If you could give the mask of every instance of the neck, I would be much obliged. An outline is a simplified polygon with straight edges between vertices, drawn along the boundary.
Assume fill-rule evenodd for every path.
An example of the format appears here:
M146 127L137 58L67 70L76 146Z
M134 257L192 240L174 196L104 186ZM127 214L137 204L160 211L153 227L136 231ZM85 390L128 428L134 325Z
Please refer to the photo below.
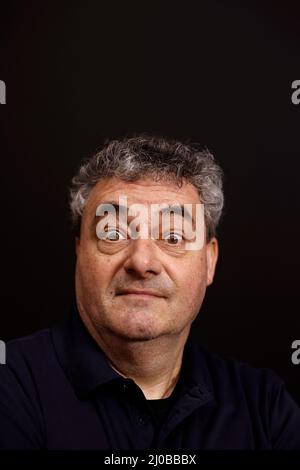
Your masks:
M132 378L142 390L147 399L155 399L166 398L171 395L179 378L182 360L184 345L187 337L181 337L175 336L165 336L151 340L139 342L134 342L117 338L111 338L109 342L110 347L105 349L105 345L102 342L102 347L109 360L112 367L123 376Z
M100 334L86 318L82 318L89 332L105 354L111 367L124 377L132 379L141 389L147 399L159 399L169 397L174 389L179 378L184 347L190 330L190 325L179 334L161 336L157 338L145 341L135 341L125 338L118 337L110 333Z

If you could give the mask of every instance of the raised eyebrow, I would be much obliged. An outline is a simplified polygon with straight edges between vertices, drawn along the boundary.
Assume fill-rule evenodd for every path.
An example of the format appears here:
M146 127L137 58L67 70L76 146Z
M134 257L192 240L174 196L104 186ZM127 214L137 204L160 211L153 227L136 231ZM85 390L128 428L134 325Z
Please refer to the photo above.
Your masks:
M121 209L125 210L127 208L124 206L120 206L117 202L113 201L104 201L99 204L98 203L97 209L100 206L104 205L108 205L113 206L116 212L118 213L120 210ZM100 217L96 215L95 215L95 217Z
M176 204L171 204L167 207L160 208L160 212L163 214L172 212L176 214L181 215L182 217L186 216L188 218L189 222L193 223L194 219L190 213L183 205L179 205L175 203ZM113 206L117 214L122 210L124 211L129 208L126 206L119 205L117 202L113 201L103 201L102 203L97 206L102 205L109 205ZM103 217L95 214L95 216L93 220L93 226L95 225L99 217Z
M129 208L126 206L120 205L118 202L114 201L104 201L97 205L97 209L100 205L109 205L113 206L117 215L121 212L119 211L127 211L125 210ZM95 230L95 228L97 224L104 216L95 214L90 227L91 233L93 234ZM131 218L135 218L132 216L127 216L127 220L130 220Z
M161 211L163 213L168 213L173 212L184 217L184 216L188 218L189 222L193 223L194 221L194 219L190 213L186 208L184 211L184 206L182 205L174 205L170 204L170 207L162 208Z

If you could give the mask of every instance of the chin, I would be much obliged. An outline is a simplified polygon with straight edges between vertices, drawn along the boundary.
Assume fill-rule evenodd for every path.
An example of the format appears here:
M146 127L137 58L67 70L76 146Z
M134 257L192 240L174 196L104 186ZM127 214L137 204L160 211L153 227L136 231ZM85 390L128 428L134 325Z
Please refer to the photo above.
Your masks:
M111 332L116 336L125 340L132 341L140 342L145 341L149 341L158 338L166 333L160 329L151 327L148 325L130 325L130 329L127 324L124 328L120 328L120 324L115 328L111 328Z

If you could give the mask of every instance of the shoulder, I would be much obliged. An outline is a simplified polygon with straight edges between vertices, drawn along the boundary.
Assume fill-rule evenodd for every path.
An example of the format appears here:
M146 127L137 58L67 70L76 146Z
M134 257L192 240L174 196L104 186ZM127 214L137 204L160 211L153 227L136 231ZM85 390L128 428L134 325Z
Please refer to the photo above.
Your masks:
M204 367L206 380L215 398L216 404L220 409L235 410L243 417L243 423L250 422L255 429L263 429L272 444L273 449L300 449L300 408L288 391L284 381L276 372L269 368L256 368L231 357L225 358L209 351L197 344L194 350L195 355Z
M6 344L6 363L0 368L0 372L4 373L8 370L20 371L28 369L47 367L47 363L53 355L54 351L51 333L51 329L45 329L36 332L30 335L8 341Z
M52 329L48 328L36 332L27 336L11 340L6 343L6 362L0 366L0 403L7 403L6 396L9 395L11 400L14 395L17 399L29 397L32 404L35 398L38 404L40 393L55 379L60 369L59 363L53 341Z
M49 379L49 372L54 362L54 350L52 343L50 329L39 331L31 335L21 338L9 341L6 345L6 363L0 366L0 448L10 448L13 442L17 443L22 448L27 448L38 447L42 445L41 437L44 431L43 411L40 396L40 389L46 384Z
M232 357L224 357L209 351L199 345L198 350L198 354L201 354L204 358L210 375L214 380L216 384L221 381L223 386L230 388L234 386L245 390L245 392L250 390L253 392L254 390L258 391L275 384L279 385L284 384L283 380L275 371L270 368L262 367L260 368L252 366L245 362Z
M203 380L207 382L212 390L217 396L221 394L224 396L228 393L232 394L234 390L247 394L259 393L264 391L268 388L275 386L280 386L285 383L282 378L273 370L265 367L257 368L235 358L222 356L208 350L202 346L199 339L193 334L190 339L189 343L189 355L194 365L195 369L198 369L198 377L202 376Z
M34 397L36 392L37 382L49 372L49 368L55 359L55 354L52 341L50 328L38 331L30 335L6 342L6 362L0 366L0 402L3 402L5 393L9 393L11 398L15 393L22 393Z

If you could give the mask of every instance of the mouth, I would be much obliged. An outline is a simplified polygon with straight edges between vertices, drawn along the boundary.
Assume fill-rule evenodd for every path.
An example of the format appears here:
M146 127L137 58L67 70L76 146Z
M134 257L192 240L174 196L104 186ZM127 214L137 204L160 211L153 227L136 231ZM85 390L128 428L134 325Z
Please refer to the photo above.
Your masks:
M125 296L131 298L143 298L147 299L152 298L163 298L164 296L160 293L155 291L147 290L126 289L121 291L116 294L118 296Z

